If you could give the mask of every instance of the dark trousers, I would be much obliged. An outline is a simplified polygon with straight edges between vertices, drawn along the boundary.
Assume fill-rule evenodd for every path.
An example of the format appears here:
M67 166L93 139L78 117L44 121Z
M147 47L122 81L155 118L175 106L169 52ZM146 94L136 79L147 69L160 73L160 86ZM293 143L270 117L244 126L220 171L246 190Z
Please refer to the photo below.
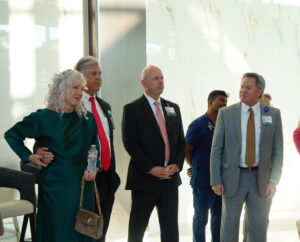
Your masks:
M221 196L217 196L212 190L211 187L198 187L193 189L193 201L194 205L193 228L193 242L206 242L205 235L205 228L207 224L208 220L208 214L210 209L211 216L210 225L211 228L212 242L220 242L220 237L221 215L222 201Z
M114 198L114 194L111 194L109 186L109 182L108 175L105 171L101 171L98 175L97 173L96 181L100 197L100 206L102 211L104 222L103 230L103 234L102 237L96 242L105 242L106 235L108 228L115 197Z
M178 187L175 188L167 189L161 188L155 191L132 191L132 201L129 225L128 242L142 242L143 240L144 233L148 224L150 216L155 206L157 209L161 234L161 242L179 242L178 217Z

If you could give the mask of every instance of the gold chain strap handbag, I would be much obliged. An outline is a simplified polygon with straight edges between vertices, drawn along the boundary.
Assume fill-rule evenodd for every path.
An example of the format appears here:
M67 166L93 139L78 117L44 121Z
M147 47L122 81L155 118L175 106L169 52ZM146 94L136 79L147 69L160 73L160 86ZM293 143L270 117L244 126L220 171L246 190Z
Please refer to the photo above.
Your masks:
M96 202L99 214L92 212L82 208L82 205L84 189L85 182L84 178L82 178L81 189L80 201L79 210L76 216L75 229L78 232L87 236L91 237L95 239L99 239L102 237L103 229L103 224L104 222L102 212L100 206L100 199L97 187L95 181L95 179L93 180L95 193L96 197Z

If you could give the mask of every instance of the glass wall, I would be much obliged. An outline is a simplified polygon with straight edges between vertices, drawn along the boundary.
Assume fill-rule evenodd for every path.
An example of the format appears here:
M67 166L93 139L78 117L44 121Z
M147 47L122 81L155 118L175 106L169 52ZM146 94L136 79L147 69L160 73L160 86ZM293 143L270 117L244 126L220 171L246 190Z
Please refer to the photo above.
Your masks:
M1 166L14 167L19 167L19 159L10 149L3 138L3 133L16 122L34 110L45 107L44 99L47 93L49 83L53 73L69 68L73 68L74 64L83 54L83 21L82 0L69 1L61 0L2 0L0 3L0 79L1 91L0 100L1 106L0 133L2 134L0 138Z

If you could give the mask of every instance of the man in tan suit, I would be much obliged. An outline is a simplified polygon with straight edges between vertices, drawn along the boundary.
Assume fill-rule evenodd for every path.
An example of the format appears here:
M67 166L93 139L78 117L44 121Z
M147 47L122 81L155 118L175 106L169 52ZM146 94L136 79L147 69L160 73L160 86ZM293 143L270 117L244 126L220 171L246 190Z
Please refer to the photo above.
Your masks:
M243 75L240 92L240 98L241 102L219 110L212 146L210 166L212 188L216 194L223 196L223 206L221 226L221 242L237 242L239 233L239 223L241 211L244 203L247 221L245 223L245 242L267 242L268 215L270 210L272 198L276 191L276 186L280 180L283 160L283 147L282 126L280 112L278 109L266 106L260 103L260 98L263 93L265 86L265 82L262 76L255 73L247 73Z

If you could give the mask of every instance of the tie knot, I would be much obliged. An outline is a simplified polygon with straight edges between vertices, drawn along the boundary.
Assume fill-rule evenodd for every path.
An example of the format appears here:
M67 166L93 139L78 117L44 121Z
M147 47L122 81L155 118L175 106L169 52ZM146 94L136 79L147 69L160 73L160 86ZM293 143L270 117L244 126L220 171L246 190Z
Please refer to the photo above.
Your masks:
M90 97L89 100L89 101L93 103L94 101L95 103L95 98L94 97Z
M154 104L156 107L159 107L160 103L157 101L155 101Z
M253 110L254 109L250 108L248 110L251 116L252 114L253 116Z

